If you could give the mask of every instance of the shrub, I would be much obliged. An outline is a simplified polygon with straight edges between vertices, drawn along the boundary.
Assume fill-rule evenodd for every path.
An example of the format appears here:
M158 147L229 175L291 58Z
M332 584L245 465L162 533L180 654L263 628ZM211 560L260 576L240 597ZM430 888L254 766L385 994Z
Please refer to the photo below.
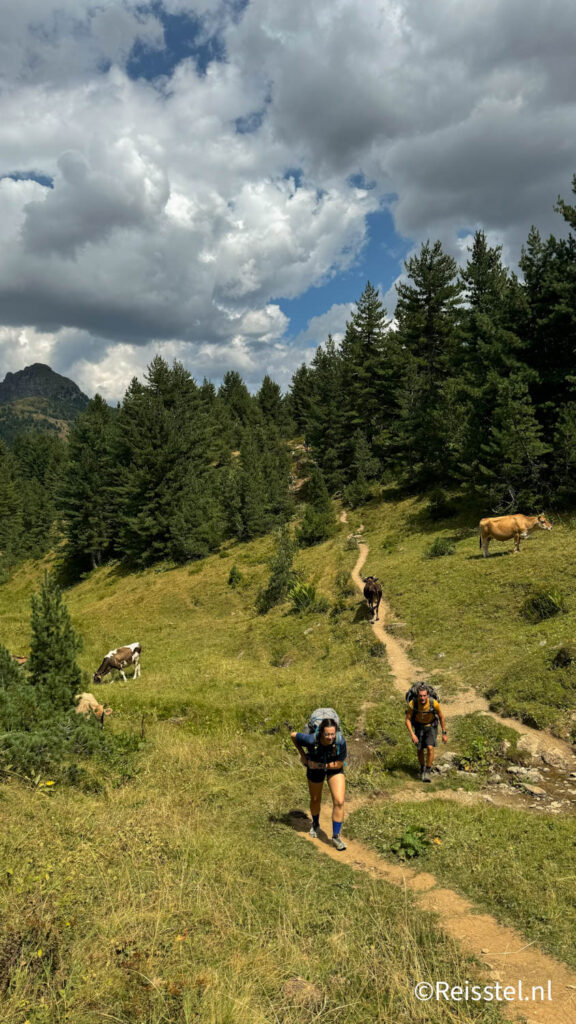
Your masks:
M456 507L441 488L436 488L430 494L427 509L428 514L431 520L435 522L444 519L453 517L456 513Z
M332 512L326 512L315 509L311 506L308 506L300 527L297 531L297 541L300 546L310 546L324 541L332 537L338 528Z
M511 729L496 722L490 716L474 714L465 716L456 720L454 728L454 737L460 752L456 760L457 767L479 771L488 771L495 762L502 762L505 758L505 750L504 741L507 741L510 750L515 751L518 738L518 734Z
M528 621L532 623L537 623L544 620L566 611L566 604L563 596L557 589L541 587L543 588L534 589L525 599L520 608L520 615Z
M243 578L243 574L234 563L230 570L228 580L228 585L235 589L239 585Z
M392 535L388 535L390 536L385 537L381 544L381 549L388 554L392 554L396 552L398 548L399 544L399 537Z
M342 494L342 504L346 507L354 509L368 501L371 496L371 488L364 476L360 474L356 480L344 487Z
M455 554L455 547L451 539L443 537L437 537L428 547L423 556L428 559Z
M394 854L401 860L412 859L417 857L426 852L431 843L426 834L426 829L420 826L410 825L398 839L390 845L390 850Z
M309 611L320 612L324 612L328 610L329 604L325 598L319 596L313 583L297 581L290 590L290 597L292 601L293 610L299 613Z
M289 529L285 526L278 531L276 548L270 563L270 576L267 586L259 592L256 601L256 609L259 614L265 614L273 607L287 598L296 581L296 575L292 567L295 550L295 545L290 536Z
M107 731L101 730L95 719L85 720L72 709L74 692L82 689L82 676L74 658L81 642L72 627L70 617L59 588L52 577L45 576L39 595L33 595L31 620L32 634L31 653L25 670L17 668L5 648L0 647L0 773L16 774L34 785L39 784L39 774L48 771L52 776L70 782L85 776L82 771L69 768L78 756L107 762L114 767L119 740ZM137 738L128 737L127 744L137 745Z

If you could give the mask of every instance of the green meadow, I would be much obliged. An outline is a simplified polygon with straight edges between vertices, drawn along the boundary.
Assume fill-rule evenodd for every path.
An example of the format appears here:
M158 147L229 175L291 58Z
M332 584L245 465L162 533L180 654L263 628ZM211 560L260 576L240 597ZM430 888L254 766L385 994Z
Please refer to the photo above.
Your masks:
M48 777L37 783L8 779L0 788L0 1001L1 1024L94 1024L103 1020L132 1024L225 1024L413 1022L489 1022L500 1018L488 1004L421 1004L412 993L422 976L473 981L479 970L404 891L327 858L294 831L289 813L308 811L305 777L289 738L316 705L334 705L350 737L366 700L376 704L365 725L372 755L355 764L352 740L348 777L350 794L377 793L413 780L414 753L403 725L404 710L359 599L345 584L358 553L345 538L362 521L371 552L365 570L379 575L398 622L394 629L412 643L411 656L451 694L470 685L524 719L538 707L544 725L564 736L576 703L570 668L564 675L548 668L554 647L574 635L576 535L567 523L523 545L521 554L480 560L473 520L429 523L423 503L384 501L351 514L334 539L299 553L295 565L328 601L328 611L296 614L287 603L260 617L254 611L255 596L267 578L272 538L230 546L219 555L178 568L166 565L129 575L109 565L64 592L67 605L84 645L78 660L86 674L85 686L114 709L104 729L134 741L111 763L88 762L75 787ZM442 836L442 845L423 846L421 864L568 962L575 963L569 941L571 889L552 868L561 856L563 875L575 875L574 818L531 818L508 809L458 807L437 802L424 806L406 803L358 809L344 829L385 850L412 825L423 825L427 836ZM14 653L27 653L30 602L46 563L27 563L0 589L1 641ZM142 677L93 686L90 679L106 650L137 639L142 645ZM519 617L520 602L534 583L556 585L565 595L568 612L534 626ZM455 554L430 560L424 553L436 536L454 537ZM526 692L532 678L544 680L536 701ZM232 565L242 574L236 588L227 584ZM293 979L305 979L314 989L298 988Z

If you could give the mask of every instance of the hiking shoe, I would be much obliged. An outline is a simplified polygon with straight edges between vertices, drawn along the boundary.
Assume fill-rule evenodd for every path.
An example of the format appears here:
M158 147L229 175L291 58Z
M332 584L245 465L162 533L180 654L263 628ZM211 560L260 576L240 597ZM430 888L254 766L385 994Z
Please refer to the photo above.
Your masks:
M425 769L422 773L421 779L422 778L422 783L431 783L431 778L430 773L428 769Z
M315 828L313 824L309 830L309 836L315 839L318 838L318 834L316 829Z
M332 836L332 844L337 850L342 851L346 849L346 845L343 841L340 836Z

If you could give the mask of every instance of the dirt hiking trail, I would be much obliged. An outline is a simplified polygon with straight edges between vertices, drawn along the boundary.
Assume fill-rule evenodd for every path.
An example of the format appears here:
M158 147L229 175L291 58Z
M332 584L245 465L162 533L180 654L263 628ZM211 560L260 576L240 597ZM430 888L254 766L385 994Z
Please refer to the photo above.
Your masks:
M576 973L536 948L514 929L499 924L492 915L479 912L471 902L457 893L438 884L434 875L388 861L358 841L346 839L347 849L339 853L330 843L331 819L329 806L325 806L322 817L329 830L324 832L321 825L320 838L314 839L308 835L310 820L303 811L293 811L290 816L293 828L305 839L331 858L388 883L402 887L411 904L437 913L441 927L457 941L465 952L477 958L486 972L486 984L500 983L502 987L522 985L524 1002L500 1002L503 1014L514 1019L520 1015L530 1024L573 1024L576 1020ZM515 720L503 719L490 712L486 700L469 689L452 702L442 701L447 713L453 708L459 715L480 710L526 736L536 735L530 743L534 754L550 754L571 762L575 760L568 745L530 729ZM391 610L383 599L379 608L383 621L372 622L372 628L376 636L384 645L396 688L404 694L413 682L423 677L423 670L411 662L402 643L385 631L384 622L391 619ZM379 798L358 796L347 800L348 813L377 799L400 801L438 799L451 800L470 805L483 800L499 801L481 794L458 791L425 792L409 785L402 791ZM352 579L362 593L363 583L360 573L368 554L368 544L360 542L358 559L352 573ZM372 701L361 706L356 732L364 729L367 711L374 705ZM530 998L533 986L543 986L545 1001ZM551 1001L546 1001L548 981L552 997ZM339 519L346 522L345 511Z
M453 713L462 715L478 711L513 729L527 738L524 747L534 756L548 755L559 764L563 762L571 766L576 764L576 760L569 745L561 740L527 726L515 719L503 718L491 711L486 699L473 690L469 689L459 692L453 700L442 700L442 707L448 714ZM413 683L424 676L424 669L412 663L407 655L405 645L385 629L384 623L393 619L391 609L383 597L380 606L380 619L372 623L372 629L375 635L384 646L396 689L404 695ZM359 542L359 555L351 575L356 586L363 593L363 585L361 570L367 559L369 547L365 542Z
M347 849L342 852L335 851L330 842L330 811L325 806L323 818L328 828L316 841L309 836L310 819L300 811L292 812L291 818L294 829L305 839L334 860L345 863L354 870L368 872L371 876L403 888L410 903L438 914L442 929L458 941L464 951L480 960L486 972L486 984L517 985L521 981L524 994L530 993L533 986L543 985L546 996L548 980L551 986L552 1002L501 1003L505 1016L515 1017L522 1012L530 1024L573 1024L576 1019L576 974L551 957L537 949L515 930L499 924L490 914L479 913L471 902L453 891L440 886L433 875L427 872L419 872L403 865L390 863L356 840L346 839Z

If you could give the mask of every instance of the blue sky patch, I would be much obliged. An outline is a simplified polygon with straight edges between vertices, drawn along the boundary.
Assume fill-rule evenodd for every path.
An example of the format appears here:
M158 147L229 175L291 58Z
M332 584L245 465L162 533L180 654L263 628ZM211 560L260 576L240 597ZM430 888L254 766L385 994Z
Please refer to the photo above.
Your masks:
M0 175L0 180L3 178L8 178L17 181L31 180L47 188L53 189L54 185L54 179L47 175L31 170L27 171L15 171L8 174Z
M139 41L135 43L126 65L127 74L134 79L143 78L149 81L161 76L170 76L181 61L188 59L193 59L199 74L204 75L210 63L224 60L226 55L223 40L217 35L206 37L202 19L193 14L172 15L166 12L161 4L155 3L140 7L141 13L153 13L163 25L165 44L164 49L151 49Z
M332 305L353 302L359 299L368 280L375 286L381 285L385 292L403 270L403 261L412 244L395 232L392 216L388 209L367 215L368 241L354 264L347 271L338 273L320 286L311 288L301 296L288 300L280 297L274 300L290 320L288 334L291 338L305 329L310 319L321 315L329 310ZM386 310L391 318L395 310L391 308Z

